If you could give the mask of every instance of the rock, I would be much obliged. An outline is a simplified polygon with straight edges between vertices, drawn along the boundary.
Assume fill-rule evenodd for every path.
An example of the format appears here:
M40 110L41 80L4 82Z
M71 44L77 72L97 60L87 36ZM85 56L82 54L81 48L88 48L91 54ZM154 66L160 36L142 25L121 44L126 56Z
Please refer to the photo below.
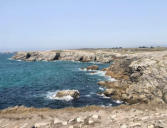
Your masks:
M84 124L89 125L90 125L95 123L93 119L92 118L88 118L84 120Z
M84 124L89 125L93 124L98 123L100 118L102 118L98 115L94 114L90 116L89 115L86 119L85 117Z
M85 121L79 117L72 119L67 122L69 123L81 123Z
M64 124L64 126L68 124L67 121L63 121L62 124L63 126Z
M45 128L50 126L51 124L51 122L49 121L47 122L43 122L35 123L33 127L36 128Z
M74 128L74 126L70 125L72 126L67 127L70 128Z
M93 66L89 66L85 69L90 70L98 70L100 68L96 65L91 65Z
M99 119L100 117L101 116L95 114L91 116L93 119Z
M59 60L67 60L76 61L87 62L94 61L106 63L111 62L111 61L113 58L113 56L109 55L107 55L107 53L101 54L101 52L99 53L91 51L92 52L80 50L63 50L61 51L57 50L53 50L51 51L43 51L27 52L18 52L11 58L18 60L18 59L28 61L34 60L35 61L39 61L44 60L48 61ZM105 54L105 56L103 55ZM33 58L35 59L32 59Z
M114 115L110 116L112 119L114 119L118 116L117 115Z
M54 119L54 124L61 124L62 122L63 121L57 118Z
M62 91L58 91L55 97L59 97L59 98L67 96L70 96L74 98L74 99L79 98L80 93L79 92L78 90L64 90Z
M122 128L127 128L129 127L125 124L123 124L119 127Z
M90 74L95 74L96 72L95 71L91 71Z
M110 89L106 89L104 92L104 95L107 96L111 96L117 91L115 89L111 88Z
M74 120L78 123L84 122L84 120L82 120L82 119L78 117L79 118L77 118Z
M146 128L154 128L156 127L152 124L153 125L150 125Z
M136 127L139 126L137 127L141 126L141 123L134 123L130 124L130 127Z

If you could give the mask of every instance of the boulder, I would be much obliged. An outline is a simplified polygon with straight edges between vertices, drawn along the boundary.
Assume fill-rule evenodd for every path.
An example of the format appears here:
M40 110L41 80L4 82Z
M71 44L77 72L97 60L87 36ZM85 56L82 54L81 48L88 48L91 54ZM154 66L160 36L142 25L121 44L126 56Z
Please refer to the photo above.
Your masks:
M39 122L34 124L33 128L49 128L52 124L53 123L49 121L45 122L47 121L43 122Z
M98 70L100 68L96 65L92 65L90 66L89 66L85 69L90 70Z
M70 96L75 99L76 99L77 97L78 99L80 94L78 90L61 90L63 91L58 91L56 95L54 96L60 98L67 96Z

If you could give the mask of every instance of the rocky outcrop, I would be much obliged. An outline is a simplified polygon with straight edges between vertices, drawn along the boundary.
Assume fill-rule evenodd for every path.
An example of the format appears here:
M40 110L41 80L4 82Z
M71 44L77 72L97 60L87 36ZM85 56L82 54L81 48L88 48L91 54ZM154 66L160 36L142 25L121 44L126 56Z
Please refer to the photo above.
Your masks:
M45 51L41 52L19 52L15 54L16 55L11 58L14 59L19 60L32 61L43 61L41 60L49 61L58 60L60 56L60 53L59 53L52 51Z
M102 81L97 84L104 86L108 89L103 93L107 96L111 96L113 98L111 99L121 100L126 102L130 104L139 103L153 103L158 104L167 103L167 72L167 52L162 52L156 53L156 52L153 54L143 54L129 55L128 57L121 59L116 59L112 65L104 70L106 71L106 75L108 75L116 79L117 79L117 81L111 82Z
M44 60L47 61L62 60L79 61L84 62L88 62L92 61L95 62L99 62L106 63L111 62L116 55L114 53L110 53L102 51L93 51L75 50L65 50L59 51L55 50L53 51L44 51L26 52L17 52L12 58L12 59L28 61L40 61Z
M77 97L78 99L80 94L78 90L61 90L63 91L58 91L55 96L55 97L60 98L67 97L65 96L70 96L75 99L76 99Z
M96 65L92 65L90 66L89 66L85 69L90 70L98 70L100 68Z

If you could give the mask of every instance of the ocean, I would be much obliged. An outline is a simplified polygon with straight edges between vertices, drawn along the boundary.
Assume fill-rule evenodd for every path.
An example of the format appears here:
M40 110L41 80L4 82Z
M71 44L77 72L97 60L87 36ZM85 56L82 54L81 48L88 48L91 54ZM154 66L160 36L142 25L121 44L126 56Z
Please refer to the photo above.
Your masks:
M44 61L38 62L29 62L12 60L10 59L14 54L6 54L0 53L0 109L11 107L18 105L19 106L23 105L29 107L43 108L44 107L54 108L75 107L80 107L92 105L107 106L115 106L120 105L120 103L109 98L97 94L105 89L96 84L98 81L107 80L113 80L109 77L105 77L105 72L100 71L96 71L96 73L91 74L91 71L81 70L80 68L95 64L93 63L87 63L67 61L58 61L48 62ZM59 100L54 99L53 96L57 91L61 90L65 90L68 89L72 89L79 90L80 94L80 98L71 100L67 99ZM110 64L95 63L101 69L109 66Z

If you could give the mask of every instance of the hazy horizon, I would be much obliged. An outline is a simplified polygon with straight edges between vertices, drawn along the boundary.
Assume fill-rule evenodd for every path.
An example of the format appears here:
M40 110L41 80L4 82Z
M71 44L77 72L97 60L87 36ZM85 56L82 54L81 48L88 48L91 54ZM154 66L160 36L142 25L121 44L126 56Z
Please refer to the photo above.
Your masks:
M91 48L106 48L119 47L130 48L142 46L148 46L146 47L155 46L163 46L167 47L167 35L166 37L167 29L167 6L167 1L163 0L156 1L148 0L147 1L143 0L138 1L128 0L116 0L118 1L110 0L83 0L52 0L48 1L44 0L24 0L26 1L18 0L15 1L11 0L1 0L0 3L0 52L11 51L37 50L68 49Z

